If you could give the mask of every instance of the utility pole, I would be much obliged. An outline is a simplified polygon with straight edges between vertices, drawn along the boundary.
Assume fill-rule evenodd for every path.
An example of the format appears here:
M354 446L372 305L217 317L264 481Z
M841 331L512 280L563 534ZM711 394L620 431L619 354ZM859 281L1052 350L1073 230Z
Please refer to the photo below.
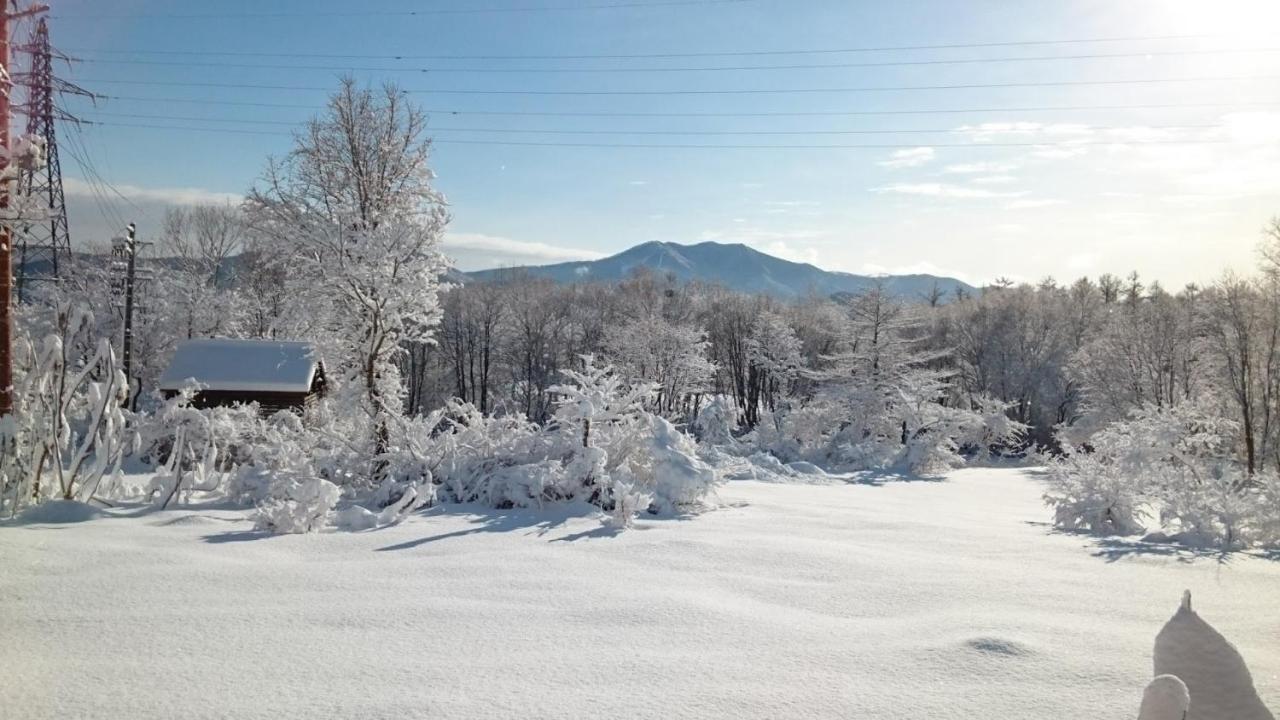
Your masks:
M137 267L137 255L144 248L152 243L137 240L135 223L129 223L125 237L117 237L113 239L112 257L112 268L124 275L115 286L124 297L122 351L122 366L130 390L129 399L129 407L133 409L136 398L133 393L132 359L133 353L133 329L135 314L138 309L137 290L139 283L151 280L150 274L145 271L139 273Z
M12 269L12 231L8 225L0 225L0 417L12 415L14 411L12 337L13 324L12 303L13 276ZM0 0L0 68L3 72L0 89L0 173L8 171L10 143L10 99L12 84L9 74L11 68L10 55L10 27L11 21L46 11L48 6L36 5L15 13L10 13L10 0ZM12 181L4 181L0 186L0 214L9 209Z
M123 329L122 364L127 383L131 383L132 341L134 294L137 249L136 242L136 227L134 223L130 223L127 227L127 236L125 242L125 250L127 257L127 264L125 282L125 305Z

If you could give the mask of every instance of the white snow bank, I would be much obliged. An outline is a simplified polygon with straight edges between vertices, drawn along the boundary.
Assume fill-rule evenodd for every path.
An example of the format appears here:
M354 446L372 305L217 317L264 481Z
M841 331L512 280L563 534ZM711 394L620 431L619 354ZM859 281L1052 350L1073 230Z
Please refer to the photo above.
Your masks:
M102 511L86 503L64 500L52 500L39 505L27 508L18 515L18 522L24 524L67 524L84 522L103 516Z
M0 526L0 654L6 696L0 715L24 718L474 718L863 718L875 720L942 718L1066 718L1132 720L1151 675L1151 643L1184 588L1247 660L1263 702L1280 705L1279 562L1241 553L1222 563L1216 556L1051 531L1045 522L1041 483L1018 471L977 469L951 473L945 482L872 485L733 482L719 488L720 508L693 521L638 517L631 532L610 531L587 507L506 510L436 507L370 532L272 536L254 532L245 512L204 511L226 523L162 526L129 517L62 527ZM147 514L157 521L191 512Z

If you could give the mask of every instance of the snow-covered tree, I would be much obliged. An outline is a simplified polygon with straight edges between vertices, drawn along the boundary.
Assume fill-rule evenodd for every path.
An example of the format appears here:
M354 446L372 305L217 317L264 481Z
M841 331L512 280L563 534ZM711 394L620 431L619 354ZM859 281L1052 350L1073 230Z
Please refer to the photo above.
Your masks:
M614 325L605 332L605 350L615 367L632 383L652 382L656 389L652 401L655 411L673 418L687 408L686 403L694 394L707 392L715 367L707 357L705 334L696 326L674 323L657 316L647 316L633 321Z
M443 197L432 188L425 114L408 103L404 92L390 85L377 92L360 88L348 77L330 100L327 110L296 135L295 148L284 160L270 163L260 186L253 189L247 202L248 217L255 231L281 245L290 264L289 285L295 296L306 300L294 307L309 316L294 326L312 331L325 349L338 394L368 429L372 456L384 451L392 422L403 412L404 390L397 361L407 343L434 343L441 312L438 295L445 263L437 248L448 218ZM373 463L373 475L380 475L380 464Z

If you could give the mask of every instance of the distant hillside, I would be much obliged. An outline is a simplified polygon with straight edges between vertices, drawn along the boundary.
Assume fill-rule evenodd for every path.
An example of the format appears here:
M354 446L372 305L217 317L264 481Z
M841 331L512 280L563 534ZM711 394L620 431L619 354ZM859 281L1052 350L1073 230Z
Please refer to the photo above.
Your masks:
M741 244L706 242L690 245L666 242L649 242L599 260L488 270L467 273L472 278L488 280L513 271L519 271L565 283L594 281L608 282L626 279L636 268L647 268L657 273L669 273L683 281L697 280L719 284L740 292L764 293L788 299L815 293L823 296L863 292L879 280L895 296L915 298L926 295L936 283L949 300L957 286L972 292L974 288L956 279L922 274L875 277L823 270L810 264L787 261L761 252Z

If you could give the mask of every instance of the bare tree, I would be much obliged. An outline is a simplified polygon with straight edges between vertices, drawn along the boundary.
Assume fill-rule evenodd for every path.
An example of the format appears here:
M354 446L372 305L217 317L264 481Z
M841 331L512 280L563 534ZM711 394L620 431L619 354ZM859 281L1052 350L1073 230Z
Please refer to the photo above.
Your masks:
M201 283L212 286L223 280L228 271L227 262L243 247L246 229L245 220L240 208L232 205L203 205L169 208L163 222L161 252L179 263L183 270L190 273Z

